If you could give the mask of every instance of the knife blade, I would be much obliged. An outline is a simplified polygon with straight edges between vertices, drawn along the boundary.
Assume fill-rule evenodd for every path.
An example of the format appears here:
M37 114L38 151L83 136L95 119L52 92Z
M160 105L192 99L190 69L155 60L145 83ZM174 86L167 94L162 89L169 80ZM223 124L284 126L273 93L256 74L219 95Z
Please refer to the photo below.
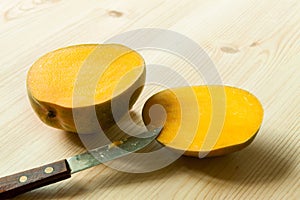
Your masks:
M81 154L59 161L11 175L4 177L0 178L0 199L11 198L18 195L32 190L41 187L60 181L64 180L71 177L71 174L73 174L100 164L106 162L113 160L137 151L142 149L152 142L158 135L162 128L157 128L150 131L146 131L140 134L136 137L132 136L128 138L118 141L112 143L98 148L93 149Z

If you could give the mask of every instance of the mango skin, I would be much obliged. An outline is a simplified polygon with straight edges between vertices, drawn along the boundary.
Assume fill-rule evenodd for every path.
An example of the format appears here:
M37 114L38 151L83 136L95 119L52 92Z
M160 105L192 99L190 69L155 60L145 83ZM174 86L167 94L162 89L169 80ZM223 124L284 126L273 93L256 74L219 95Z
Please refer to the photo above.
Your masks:
M31 83L27 77L27 92L30 103L33 109L41 121L54 128L61 129L69 132L89 134L97 132L101 129L106 130L113 126L122 116L130 110L138 98L143 89L145 83L146 73L145 64L140 55L135 52L140 57L142 65L138 75L129 85L127 85L126 89L119 92L111 98L102 102L86 106L85 105L78 107L72 107L72 104L66 106L51 102L53 100L47 101L38 99L32 94L30 85ZM99 44L85 44L81 45L78 45L67 47L53 51L55 53L65 49L87 48L88 49L97 47ZM128 49L133 52L134 52L125 46L116 44L104 44L107 46L114 48L120 47L125 53ZM112 109L112 103L117 106L114 111L115 116L113 116ZM77 128L75 124L75 120L73 114L79 112L80 114L76 116ZM42 57L37 61L39 64ZM52 53L52 51L44 56L46 56ZM93 114L96 113L96 120ZM27 75L29 76L30 70Z
M187 156L198 157L210 157L221 156L241 150L250 144L256 136L263 120L263 109L258 99L250 93L242 89L226 86L211 85L209 86L197 86L167 89L155 94L146 101L142 112L143 120L146 125L158 127L163 126L163 129L157 139L157 141L169 148L182 154ZM165 110L160 113L159 110L151 111L154 105L159 105ZM222 126L218 126L212 122L219 121Z
M45 123L45 124L54 128L61 129L70 132L88 134L99 132L99 125L103 131L104 131L115 125L118 120L127 112L130 110L138 98L143 89L143 86L145 82L146 70L144 70L142 74L134 84L126 91L113 99L118 106L118 116L113 116L112 110L111 108L112 100L107 101L100 104L97 104L92 106L76 108L65 107L54 104L47 102L40 101L36 99L31 95L30 91L28 91L28 97L31 105L33 109L41 121ZM76 127L75 125L73 113L74 112L80 112L81 117L82 118L78 120L84 120L84 123L80 123L80 127ZM89 113L96 112L98 123L93 123L93 116ZM130 98L130 93L132 95ZM76 129L80 128L80 130Z

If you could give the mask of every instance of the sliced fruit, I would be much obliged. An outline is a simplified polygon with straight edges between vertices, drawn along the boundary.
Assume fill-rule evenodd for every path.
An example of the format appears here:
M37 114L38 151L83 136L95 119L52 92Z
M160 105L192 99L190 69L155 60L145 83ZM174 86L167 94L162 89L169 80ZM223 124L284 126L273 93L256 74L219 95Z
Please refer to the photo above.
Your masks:
M149 98L144 106L142 116L146 125L159 126L163 126L163 129L157 139L161 144L178 151L183 151L185 156L204 157L219 156L237 151L249 145L254 138L260 127L263 119L263 109L257 98L248 92L237 88L225 86L195 86L193 87L185 87L165 90L158 93Z
M35 62L29 70L27 78L27 90L30 101L33 108L41 120L50 126L72 132L91 133L99 131L99 124L103 130L110 127L126 113L132 107L139 95L145 82L145 67L143 58L136 52L122 45L114 44L86 44L82 45L72 46L56 50L45 55Z

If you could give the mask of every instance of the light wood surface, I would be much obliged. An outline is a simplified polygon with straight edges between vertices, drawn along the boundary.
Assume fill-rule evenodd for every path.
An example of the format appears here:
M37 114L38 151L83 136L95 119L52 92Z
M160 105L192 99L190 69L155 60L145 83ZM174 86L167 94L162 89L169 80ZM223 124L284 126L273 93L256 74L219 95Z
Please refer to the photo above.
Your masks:
M167 167L151 173L135 174L121 172L102 165L76 174L69 180L39 189L20 196L15 199L300 199L299 135L300 21L300 2L296 0L267 0L263 1L255 0L185 0L145 1L137 0L117 1L105 0L0 0L0 98L1 102L0 113L0 176L4 176L65 158L84 151L84 147L76 135L68 133L48 127L39 120L31 108L26 93L26 74L31 64L44 53L68 45L84 43L100 43L119 33L140 28L160 28L172 30L185 35L195 41L205 49L215 64L224 84L240 87L250 91L260 99L265 110L264 122L258 135L252 144L244 150L227 156L204 160L182 157ZM186 63L178 62L172 56L159 52L145 53L146 62L172 66L183 73L193 83L198 84L204 82L192 76L185 68Z

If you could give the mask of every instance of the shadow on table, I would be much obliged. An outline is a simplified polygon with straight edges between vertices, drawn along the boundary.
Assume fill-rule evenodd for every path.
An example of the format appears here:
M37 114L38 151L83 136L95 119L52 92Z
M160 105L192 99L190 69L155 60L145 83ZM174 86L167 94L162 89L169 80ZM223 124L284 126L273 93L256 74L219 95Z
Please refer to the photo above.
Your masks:
M256 140L250 146L239 152L224 156L212 158L200 159L183 156L167 167L150 173L140 174L133 174L121 172L116 173L114 176L109 176L109 180L107 182L107 177L100 177L97 179L99 186L99 190L106 188L113 188L128 184L137 184L143 182L153 182L162 179L166 179L173 176L178 176L187 175L193 177L199 177L204 182L209 179L224 180L219 184L224 184L224 181L235 183L239 185L254 185L258 183L268 183L286 179L286 177L289 173L294 161L285 155L284 149L286 149L285 144L278 142L266 145L262 140ZM270 133L259 133L262 134L272 134ZM105 185L101 183L105 181Z
M223 180L220 184L224 184L224 181L229 182L236 183L239 185L250 185L260 183L267 183L280 180L284 180L289 173L291 167L294 161L284 155L282 149L285 149L285 146L279 142L267 145L263 143L263 141L257 139L248 147L242 151L225 156L212 158L200 159L182 156L170 165L160 170L149 173L139 173L141 174L120 172L116 170L112 170L107 174L100 173L92 179L94 187L92 189L89 185L85 185L78 183L74 184L72 187L68 188L66 193L62 192L60 196L56 196L54 192L47 190L37 190L27 194L23 195L24 199L33 195L35 199L40 199L36 197L41 195L42 199L56 199L70 197L79 194L83 197L97 190L101 191L110 188L116 188L131 184L139 185L137 184L146 182L151 183L162 179L166 180L171 177L184 175L186 176L197 177L204 182L212 179L219 180ZM260 133L263 134L270 134L268 133Z
M71 199L77 197L75 198L80 198L80 197L84 198L85 194L88 194L92 192L89 189L88 185L84 185L79 182L78 183L72 184L72 186L64 191L65 188L60 188L58 193L57 189L51 190L50 188L44 189L46 188L41 189L37 189L24 194L18 196L13 199L20 200L32 200L30 199L39 200L45 200L64 199Z

